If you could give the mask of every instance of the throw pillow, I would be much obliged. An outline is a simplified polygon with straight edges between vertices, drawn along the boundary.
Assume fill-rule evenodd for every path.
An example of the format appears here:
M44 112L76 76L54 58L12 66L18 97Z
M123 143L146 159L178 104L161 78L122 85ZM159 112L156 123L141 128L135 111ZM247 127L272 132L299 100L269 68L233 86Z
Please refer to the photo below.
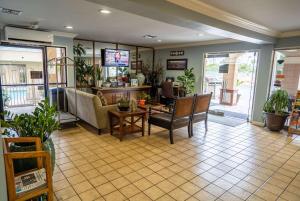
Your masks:
M101 91L97 91L97 96L99 97L102 104L104 106L108 105L107 102L107 101L102 92Z

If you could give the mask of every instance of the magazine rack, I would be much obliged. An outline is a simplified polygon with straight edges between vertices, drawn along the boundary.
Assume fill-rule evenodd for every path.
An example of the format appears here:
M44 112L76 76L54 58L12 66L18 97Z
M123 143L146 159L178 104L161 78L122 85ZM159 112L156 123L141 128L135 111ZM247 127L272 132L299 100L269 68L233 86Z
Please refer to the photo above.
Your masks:
M4 144L4 154L6 173L7 187L8 191L9 201L21 201L26 200L40 196L47 193L47 201L53 201L53 195L52 176L50 156L48 152L42 150L42 145L39 137L19 137L17 138L3 138ZM22 193L17 193L16 188L15 177L22 175L35 170L41 169L45 167L46 175L46 184L42 186L37 187ZM34 169L16 174L14 172L14 167L13 160L18 159L24 159L26 158L37 158L37 169ZM36 151L24 152L11 152L9 146L10 143L27 143L29 142L35 143Z

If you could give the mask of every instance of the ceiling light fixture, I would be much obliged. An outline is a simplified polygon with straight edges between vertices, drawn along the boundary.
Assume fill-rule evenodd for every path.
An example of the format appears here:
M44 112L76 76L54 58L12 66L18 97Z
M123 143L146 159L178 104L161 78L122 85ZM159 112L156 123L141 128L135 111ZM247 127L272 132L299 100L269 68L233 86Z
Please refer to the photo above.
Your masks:
M110 14L111 12L111 11L104 9L99 10L100 13L105 14Z
M152 39L158 37L153 35L147 34L143 36L144 38L148 39Z
M162 40L160 39L158 39L157 42L162 42Z
M73 29L73 27L69 25L63 26L67 29Z
M200 37L204 36L204 34L202 33L198 33L197 36Z

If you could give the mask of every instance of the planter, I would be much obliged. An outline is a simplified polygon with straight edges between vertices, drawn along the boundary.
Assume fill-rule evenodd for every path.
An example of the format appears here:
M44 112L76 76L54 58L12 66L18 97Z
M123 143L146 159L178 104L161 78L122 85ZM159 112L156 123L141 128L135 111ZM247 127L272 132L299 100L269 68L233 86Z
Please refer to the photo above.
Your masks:
M36 168L37 167L37 163L36 159L30 158L26 159L18 159L14 160L14 165L15 171L16 173L25 171ZM55 150L53 142L51 138L49 138L41 145L43 146L43 150L48 152L50 153L52 169L52 173L54 171L55 161ZM34 145L31 143L27 144L21 143L19 144L12 144L10 148L12 152L18 152L35 151L36 149L35 145Z
M272 131L279 131L283 129L284 127L284 125L288 116L288 114L281 115L277 115L274 113L265 113L265 117L266 117L265 119L267 128Z
M141 99L138 101L140 106L145 106L146 100L145 99Z
M102 80L97 80L96 83L96 87L101 87L102 85Z

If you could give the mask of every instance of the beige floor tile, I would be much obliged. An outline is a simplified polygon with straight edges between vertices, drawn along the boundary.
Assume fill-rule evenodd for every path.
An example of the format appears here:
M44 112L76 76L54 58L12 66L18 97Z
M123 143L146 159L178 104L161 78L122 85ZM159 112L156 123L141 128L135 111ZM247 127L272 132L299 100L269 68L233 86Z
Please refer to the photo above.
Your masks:
M101 197L99 193L94 189L91 189L89 190L79 194L80 198L85 201L93 201Z
M118 178L114 180L111 181L112 184L118 189L122 188L123 187L128 185L129 184L131 183L124 177L119 177L121 178Z
M203 201L211 201L216 200L217 197L211 194L204 190L202 190L200 191L193 196L194 198L195 196L198 200Z
M72 187L67 187L63 189L56 192L55 191L55 195L57 199L57 200L61 201L59 200L65 200L72 197L76 195L76 193Z
M179 186L186 182L187 180L182 177L178 175L175 175L170 177L169 176L168 181L169 181L174 184L174 185Z
M135 182L134 181L134 185L139 188L139 189L143 191L151 187L152 186L154 185L151 183L151 182L144 178L143 178L139 180Z
M108 182L106 183L101 185L96 188L99 193L103 196L104 196L112 192L117 190L114 185L110 182Z
M192 195L201 190L202 189L198 186L190 182L188 182L180 186L180 188L189 194Z
M176 201L176 199L172 198L170 195L166 194L165 195L157 199L157 201Z
M147 195L143 193L140 193L134 196L129 199L131 201L151 201L151 200Z
M77 175L67 178L70 183L70 184L74 185L80 183L87 180L86 179L82 174L77 174Z
M54 191L58 191L62 189L70 186L70 182L69 184L68 180L64 179L53 183L53 187Z
M135 185L131 184L128 185L120 189L120 192L128 198L129 198L141 192Z
M154 173L150 175L146 177L144 177L152 183L152 184L156 184L164 180L164 177L163 177L156 173Z
M165 193L157 187L155 186L153 186L149 188L144 191L144 192L147 196L153 200L159 199L158 198L163 196Z
M171 195L170 196L179 201L183 201L189 198L190 196L191 195L179 188L177 188L167 194Z
M84 181L84 182L73 185L73 187L77 194L79 194L85 191L92 189L93 187L88 181Z
M105 178L105 177L100 175L100 176L90 179L89 182L95 187L96 187L105 183L109 181Z
M107 201L121 201L126 200L126 198L123 194L118 191L115 191L111 193L104 196L104 199Z
M167 180L165 180L161 182L156 185L157 187L166 193L167 193L175 189L176 187L177 186L173 184Z
M204 188L204 190L217 197L221 196L225 191L225 190L213 184L212 184L208 185L208 186Z

